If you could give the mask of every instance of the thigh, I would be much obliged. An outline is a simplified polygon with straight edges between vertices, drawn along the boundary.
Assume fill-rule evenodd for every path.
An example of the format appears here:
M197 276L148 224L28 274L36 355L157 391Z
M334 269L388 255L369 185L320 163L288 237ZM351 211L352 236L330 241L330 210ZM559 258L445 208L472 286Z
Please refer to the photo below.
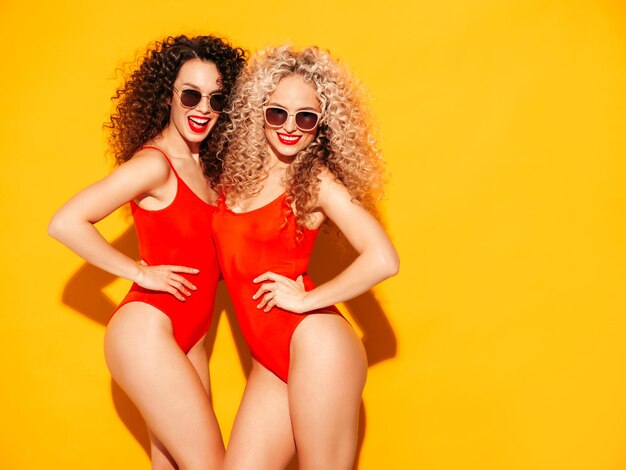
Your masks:
M208 359L207 350L205 346L206 334L186 355L194 367L205 389L210 401L211 397L209 369L208 368ZM151 460L152 470L176 470L177 466L173 459L165 447L149 429L151 445ZM212 418L209 424L221 435L215 414L212 412Z
M281 380L253 359L253 364L246 386L240 407L237 414L226 453L225 468L235 470L276 470L285 468L295 453L295 449L288 407L287 385Z
M291 343L291 354L289 374L289 407L301 468L351 468L356 451L358 428L358 414L367 372L367 361L362 343L348 322L338 315L324 314L313 314L304 319L294 333Z
M167 316L152 306L139 302L132 302L121 307L110 321L105 337L105 357L113 378L131 398L142 414L150 431L156 438L155 442L161 443L181 467L196 467L211 468L221 465L224 451L219 430L214 429L210 424L214 415L205 387L195 368L173 338L171 321Z
M187 354L187 356L197 373L209 397L211 396L211 392L210 377L208 363L208 355L205 343L206 335L197 342Z
M215 444L220 446L222 456L225 451L221 431L212 404L212 399L210 373L208 365L208 355L205 342L206 334L186 355L193 366L204 387L208 399L210 404L210 415L206 424L211 428L211 435L215 437L219 442Z

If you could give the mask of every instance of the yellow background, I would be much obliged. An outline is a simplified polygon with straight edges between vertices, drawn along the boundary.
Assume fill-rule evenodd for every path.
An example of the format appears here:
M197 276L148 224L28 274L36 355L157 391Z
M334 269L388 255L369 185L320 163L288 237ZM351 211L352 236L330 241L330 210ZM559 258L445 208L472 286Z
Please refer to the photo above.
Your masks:
M388 229L402 257L401 274L346 307L366 339L372 363L364 398L365 424L360 469L599 470L626 469L626 220L626 8L622 2L602 0L346 1L285 2L55 1L4 0L0 8L1 92L0 102L1 314L0 460L2 468L148 469L147 440L137 413L111 381L102 356L103 320L129 284L99 274L45 234L51 214L75 192L109 172L102 129L117 82L113 71L152 41L170 34L217 33L250 50L290 40L299 45L318 44L348 63L370 92L390 173L384 208ZM245 380L226 315L219 320L211 361L216 410L227 438ZM98 225L109 240L119 239L130 223L122 210ZM219 309L228 304L222 291ZM318 271L331 272L318 260Z

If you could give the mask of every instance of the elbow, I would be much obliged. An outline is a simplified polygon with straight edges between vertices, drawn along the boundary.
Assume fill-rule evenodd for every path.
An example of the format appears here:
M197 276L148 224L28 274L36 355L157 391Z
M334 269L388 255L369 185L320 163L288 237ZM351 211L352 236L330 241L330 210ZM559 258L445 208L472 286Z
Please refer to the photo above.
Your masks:
M386 254L385 256L381 257L379 269L382 278L385 279L392 277L398 274L399 270L399 258L398 254L394 248L391 252Z
M61 241L65 232L67 228L67 224L63 217L57 212L52 218L49 223L47 230L48 235L57 240Z
M386 277L392 277L398 274L399 272L400 262L398 253L394 250L393 254L388 262L388 276Z

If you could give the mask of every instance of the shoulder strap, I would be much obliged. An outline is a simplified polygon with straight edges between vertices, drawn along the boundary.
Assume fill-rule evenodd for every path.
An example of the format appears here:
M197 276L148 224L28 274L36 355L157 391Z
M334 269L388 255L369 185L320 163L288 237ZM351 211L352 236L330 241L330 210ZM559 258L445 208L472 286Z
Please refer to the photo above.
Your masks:
M163 155L177 178L180 178L175 168L170 159L164 151L160 148L155 146L149 145L145 145L140 148L140 150L144 149L148 149L148 148L157 150L159 152Z
M221 189L218 194L218 198L216 202L216 206L219 208L225 208L225 195L223 191Z

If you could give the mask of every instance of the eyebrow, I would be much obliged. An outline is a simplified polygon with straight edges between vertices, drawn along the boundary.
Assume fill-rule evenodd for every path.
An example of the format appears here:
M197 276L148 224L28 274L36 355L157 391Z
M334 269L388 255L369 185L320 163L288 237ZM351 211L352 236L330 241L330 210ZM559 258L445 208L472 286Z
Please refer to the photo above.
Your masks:
M180 85L190 87L196 90L201 91L200 89L201 88L196 85L192 83L185 82ZM216 91L222 91L222 88L221 88L218 83L218 88L215 89L210 91L209 93L212 93Z
M298 108L297 111L306 111L308 110L320 113L322 111L312 107L307 107L309 106L306 107ZM287 110L289 109L285 106L279 103L273 101L268 103L268 106L277 106L285 109Z

